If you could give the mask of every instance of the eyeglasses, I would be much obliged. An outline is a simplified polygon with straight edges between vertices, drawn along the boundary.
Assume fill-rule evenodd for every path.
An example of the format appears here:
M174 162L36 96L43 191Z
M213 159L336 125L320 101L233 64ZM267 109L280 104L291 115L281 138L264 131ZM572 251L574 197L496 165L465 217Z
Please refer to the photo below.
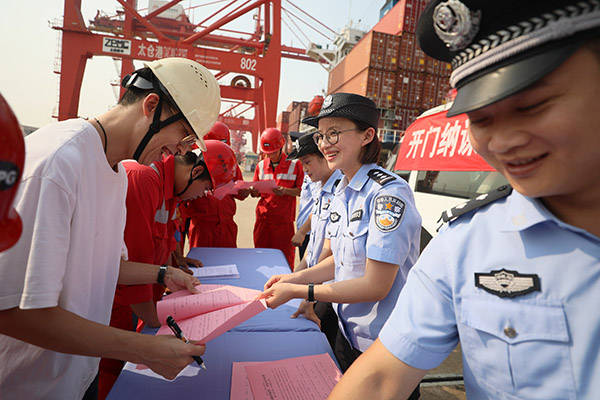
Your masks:
M324 133L317 131L313 136L313 140L318 146L320 142L324 137L329 144L334 145L338 143L340 134L346 132L359 130L356 127L351 129L341 130L332 130Z

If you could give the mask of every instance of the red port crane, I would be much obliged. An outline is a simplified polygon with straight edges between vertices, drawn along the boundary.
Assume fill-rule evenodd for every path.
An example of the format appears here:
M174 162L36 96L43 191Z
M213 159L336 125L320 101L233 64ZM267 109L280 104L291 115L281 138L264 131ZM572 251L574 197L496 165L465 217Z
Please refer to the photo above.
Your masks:
M196 61L211 69L221 84L221 96L224 101L233 104L219 116L232 130L251 131L253 140L253 150L256 151L258 134L267 127L275 126L279 89L281 57L314 62L313 58L307 56L305 49L281 45L281 0L223 0L207 2L191 8L227 2L227 4L197 24L190 21L184 12L172 14L181 0L151 1L151 6L143 15L137 7L137 0L115 0L123 8L114 16L107 16L99 11L87 27L81 12L81 0L64 0L64 15L62 24L56 24L52 27L62 31L59 96L58 119L63 120L77 116L81 86L87 60L95 56L107 56L121 60L121 78L134 70L133 60L151 60L167 57L185 57ZM252 32L227 29L223 26L252 12L256 23ZM241 115L254 108L254 119L248 119ZM223 83L225 76L238 73L229 84Z

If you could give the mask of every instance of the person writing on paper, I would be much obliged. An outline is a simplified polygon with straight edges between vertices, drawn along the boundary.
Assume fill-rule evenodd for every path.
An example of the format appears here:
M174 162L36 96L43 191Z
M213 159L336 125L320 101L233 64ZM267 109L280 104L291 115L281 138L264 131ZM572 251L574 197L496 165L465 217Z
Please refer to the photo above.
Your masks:
M359 355L372 344L391 312L407 276L419 253L421 218L415 206L413 193L405 181L375 164L378 158L380 145L376 132L379 114L375 104L368 98L355 94L337 93L327 97L318 116L306 118L303 122L319 128L313 137L331 169L339 169L345 176L337 186L329 210L329 220L323 252L331 251L332 255L310 268L291 274L273 276L265 285L264 297L271 308L275 308L293 298L332 302L339 319L339 330L334 351L341 368L345 371ZM333 279L333 283L319 284Z
M134 161L122 162L128 177L127 200L127 217L125 229L125 241L128 251L129 259L133 261L163 265L169 262L172 251L170 238L172 230L170 226L175 213L176 205L179 201L192 200L198 197L204 196L205 192L231 181L235 164L235 156L229 146L218 141L205 140L206 151L202 153L199 149L180 155L171 155L148 166L142 165ZM134 331L134 314L150 327L160 326L156 310L155 302L161 298L165 287L158 285L156 289L151 285L117 285L109 326ZM100 363L99 386L99 397L104 398L110 391L124 364L121 360L103 358Z
M249 191L238 191L238 193L227 195L220 199L210 194L191 201L182 202L179 207L188 230L189 247L228 247L233 248L237 247L237 241L238 227L234 220L236 209L236 200L243 200L249 195ZM219 140L230 147L230 131L226 124L217 121L206 136L204 140ZM233 181L243 181L242 171L236 163Z
M260 193L256 190L251 191L252 197L260 197L256 210L256 219L254 229L254 243L256 248L271 248L280 249L284 254L291 269L293 268L295 255L291 239L294 234L294 224L296 209L296 198L300 193L304 175L301 164L298 160L289 160L283 151L285 141L279 129L273 128L268 128L260 135L260 150L265 156L256 166L254 177L254 182L274 180L277 186L273 190L273 194L267 193Z
M25 137L26 159L22 182L14 204L23 221L23 234L15 246L0 255L0 397L4 399L33 399L37 398L80 399L87 394L91 399L97 395L97 386L94 382L101 356L143 363L165 377L172 378L196 356L204 352L204 346L186 345L174 337L142 335L108 326L116 284L146 284L159 281L174 290L193 289L198 280L176 269L126 260L126 248L123 240L127 179L121 160L134 158L145 165L158 160L165 148L174 153L179 142L191 133L199 140L216 119L220 108L219 86L213 75L199 63L183 58L168 58L152 61L123 80L123 85L127 90L117 106L92 120L72 119L48 125Z
M470 399L598 399L600 388L600 314L592 310L600 301L600 114L597 107L600 90L600 9L597 1L446 1L434 0L425 8L418 24L418 42L425 53L441 61L454 60L451 82L458 92L447 116L466 113L470 122L469 138L473 148L508 180L513 189L506 185L441 214L446 223L438 235L430 242L409 275L405 288L376 342L356 361L331 394L331 399L403 399L427 371L438 366L461 343L466 396ZM467 35L473 26L466 23L463 35L447 35L437 30L442 20L452 27L452 15L478 15L478 28ZM481 42L515 29L508 37L482 48Z
M319 261L331 256L331 251L328 247L323 251L326 229L329 223L330 206L334 196L334 191L344 175L338 170L332 170L315 142L312 133L298 137L296 147L289 156L290 159L300 159L306 176L310 179L314 196L310 201L313 205L312 210L309 214L310 237L304 256L298 265L294 268L294 272L298 272L316 265ZM313 302L304 301L291 317L295 318L301 315L317 324L326 335L330 344L334 349L338 328L338 320L330 302Z

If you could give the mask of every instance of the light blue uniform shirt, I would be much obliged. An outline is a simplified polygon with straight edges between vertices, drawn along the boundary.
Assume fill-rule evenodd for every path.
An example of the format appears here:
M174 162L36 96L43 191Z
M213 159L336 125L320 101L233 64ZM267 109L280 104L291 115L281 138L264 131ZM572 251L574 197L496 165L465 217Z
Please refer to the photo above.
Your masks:
M354 348L365 351L376 338L394 306L410 269L418 257L420 241L421 218L415 206L413 193L405 181L388 171L373 164L362 165L349 183L346 177L338 184L330 210L330 222L327 227L326 237L331 239L331 246L335 262L335 282L362 277L365 273L367 258L400 266L391 289L386 297L380 301L349 304L332 304L338 316L341 330ZM377 174L372 178L368 175L371 170Z
M469 399L600 399L600 239L583 230L564 223L551 214L540 201L513 192L510 196L459 217L431 241L412 270L395 309L379 336L385 347L398 358L409 365L422 369L434 368L442 362L461 339L466 394ZM512 297L502 297L475 284L496 288L498 292L528 291L533 279L537 275L540 289Z
M325 238L326 228L329 222L330 206L334 196L334 190L337 182L341 181L343 175L339 170L335 170L323 186L319 182L315 182L314 190L315 194L311 220L311 226L310 237L305 256L308 268L316 265L321 254Z
M301 188L300 198L299 203L299 209L296 221L296 228L299 229L308 219L311 213L314 202L313 203L314 193L314 189L315 183L311 181L311 180L307 174L305 174Z

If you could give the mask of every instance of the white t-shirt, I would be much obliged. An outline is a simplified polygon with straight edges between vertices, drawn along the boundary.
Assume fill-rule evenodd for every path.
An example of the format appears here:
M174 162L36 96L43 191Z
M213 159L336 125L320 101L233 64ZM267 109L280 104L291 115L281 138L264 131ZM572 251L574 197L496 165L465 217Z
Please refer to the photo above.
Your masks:
M14 204L23 221L23 233L16 245L0 255L0 310L13 308L34 309L58 306L95 322L108 324L117 280L121 256L126 254L123 237L126 218L125 204L127 183L125 169L119 164L117 174L108 165L98 133L90 123L80 118L51 124L25 137L26 158L22 181ZM99 358L69 355L46 350L0 334L0 399L81 399L97 372ZM44 321L38 321L43 328Z

